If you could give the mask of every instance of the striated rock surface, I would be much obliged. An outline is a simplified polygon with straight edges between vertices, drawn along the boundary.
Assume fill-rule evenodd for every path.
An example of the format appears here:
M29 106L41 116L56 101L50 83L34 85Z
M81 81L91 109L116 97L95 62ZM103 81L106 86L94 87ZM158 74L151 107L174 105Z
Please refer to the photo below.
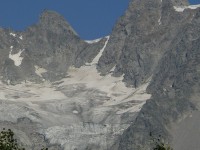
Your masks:
M173 6L181 6L180 3L187 4L187 1L151 0L150 1L144 0L134 0L136 1L131 1L128 9L124 15L119 20L115 26L111 35L111 39L106 48L105 51L98 64L98 70L103 74L108 73L113 66L116 66L115 71L115 75L118 76L124 73L124 81L136 87L146 81L154 72L157 65L159 61L167 50L173 40L177 34L179 28L185 24L190 22L192 17L192 13L178 13L174 10Z
M187 9L183 12L178 12L173 10L173 18L177 15L181 16L188 15L187 21L178 26L176 30L177 32L170 44L166 49L167 50L160 60L153 75L153 78L147 90L152 96L143 107L142 109L136 118L135 122L124 132L118 143L116 142L115 148L121 150L143 149L147 150L154 146L153 139L158 139L161 135L161 140L172 145L176 150L189 149L198 149L198 143L196 139L200 138L195 134L186 135L189 128L198 132L199 127L193 127L194 124L198 124L198 120L193 119L193 114L195 118L199 111L199 99L198 95L200 87L199 85L200 79L199 67L200 65L200 35L199 30L200 19L199 17L200 9L198 8L193 10ZM188 117L190 117L192 122L188 123ZM186 142L186 138L189 138L191 142Z

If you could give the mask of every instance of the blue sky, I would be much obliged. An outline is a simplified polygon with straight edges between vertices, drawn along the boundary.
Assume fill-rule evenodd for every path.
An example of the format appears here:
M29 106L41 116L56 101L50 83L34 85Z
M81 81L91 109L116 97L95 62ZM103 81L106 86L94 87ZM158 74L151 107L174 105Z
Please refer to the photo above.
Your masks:
M44 9L54 10L62 14L65 18L72 26L82 39L93 39L108 35L111 31L113 26L118 18L122 15L128 6L129 0L1 0L0 11L0 26L6 28L11 28L15 30L23 30L28 26L37 22L39 16ZM200 0L190 0L190 4L196 4L200 3Z

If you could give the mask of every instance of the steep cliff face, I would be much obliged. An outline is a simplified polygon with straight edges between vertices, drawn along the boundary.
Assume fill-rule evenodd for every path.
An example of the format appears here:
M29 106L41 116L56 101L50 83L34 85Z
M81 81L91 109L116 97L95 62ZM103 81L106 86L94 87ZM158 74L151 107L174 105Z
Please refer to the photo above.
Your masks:
M180 3L187 4L187 1L181 1L155 0L149 1L143 0L137 1L131 1L129 7L124 16L120 18L113 30L110 41L98 64L98 70L104 74L108 73L110 69L116 66L114 71L116 76L124 74L124 81L131 85L138 86L144 82L153 74L158 63L162 56L168 48L175 37L179 28L185 24L189 22L192 17L190 13L178 13L174 10L173 6L178 6Z
M199 122L192 118L192 114L198 114L199 110L199 100L198 95L200 87L199 85L200 81L200 75L199 71L200 61L200 27L199 29L200 20L199 16L200 10L198 7L196 10L186 10L178 13L186 13L192 17L186 19L189 21L183 25L178 26L177 33L174 37L162 58L161 58L159 62L154 73L152 81L147 91L152 94L152 98L145 104L137 117L134 123L125 131L120 139L118 150L122 150L143 149L151 149L151 147L155 146L151 139L157 139L161 134L161 139L166 143L173 143L173 145L177 150L182 149L189 149L187 148L199 149L195 145L198 143L196 138L200 138L194 134L190 134L190 139L191 143L187 142L179 142L186 140L184 136L179 132L185 133L186 128L192 128L190 123L186 124L187 120L187 116L191 116L192 124L198 123ZM178 133L173 133L171 132L175 125L181 128ZM198 128L193 128L193 129L198 131ZM175 17L177 12L174 12Z

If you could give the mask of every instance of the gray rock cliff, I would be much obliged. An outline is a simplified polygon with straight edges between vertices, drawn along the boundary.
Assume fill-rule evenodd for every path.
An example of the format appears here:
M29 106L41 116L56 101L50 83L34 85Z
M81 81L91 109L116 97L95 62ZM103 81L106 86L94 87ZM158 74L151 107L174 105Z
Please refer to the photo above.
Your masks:
M5 82L9 81L13 84L18 83L24 80L28 80L40 82L42 78L35 74L35 70L34 66L37 66L46 70L42 77L47 80L54 81L60 79L66 75L67 70L70 65L78 66L79 67L85 63L90 61L98 54L99 50L103 45L104 41L94 44L89 44L80 39L72 28L64 19L64 18L55 12L51 11L44 11L40 17L39 23L28 28L23 32L16 32L8 30L1 29L1 53L2 53L0 62L1 64L1 74ZM20 56L22 59L20 65L15 65L13 61L9 58L9 54L15 56L15 54L19 54L20 50L22 52Z
M200 76L199 72L200 60L200 49L199 17L200 10L199 8L195 10L187 10L178 13L171 9L171 18L177 18L177 22L180 20L184 21L181 24L169 22L167 26L174 28L173 37L171 37L170 42L165 49L165 53L160 58L156 65L150 85L147 89L148 92L152 94L152 98L145 104L133 124L124 132L122 136L116 144L113 149L115 148L121 150L136 150L145 149L145 150L153 148L156 145L151 140L161 138L163 142L172 144L177 150L190 148L197 149L196 144L198 143L194 134L189 137L195 141L190 143L184 142L184 137L179 136L182 134L175 135L175 134L171 132L174 126L179 126L180 122L184 122L185 118L186 118L195 112L199 112L199 99L198 95L200 87L199 88ZM192 127L185 124L184 128L179 131L184 133L187 129ZM193 124L197 123L197 121L193 120ZM193 128L195 130L199 130L199 128ZM179 139L175 139L174 137L179 137ZM159 46L162 46L161 42Z

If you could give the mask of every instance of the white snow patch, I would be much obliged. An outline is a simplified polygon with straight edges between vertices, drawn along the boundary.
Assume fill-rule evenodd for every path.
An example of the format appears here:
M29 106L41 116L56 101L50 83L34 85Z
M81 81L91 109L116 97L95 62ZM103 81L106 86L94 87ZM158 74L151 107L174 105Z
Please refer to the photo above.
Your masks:
M73 110L74 115L75 114L76 114L80 113L76 110Z
M186 9L196 9L200 7L200 4L196 5L192 5L186 6L174 6L175 11L180 12L182 12Z
M19 37L22 41L23 39L23 37L22 35Z
M12 85L6 85L0 82L0 102L5 101L5 106L1 104L0 107L0 111L2 115L0 116L0 120L5 120L14 122L19 118L25 117L42 122L44 122L45 119L51 118L50 120L53 118L60 118L55 114L51 112L47 112L41 108L36 103L48 101L47 103L50 101L57 100L61 100L66 99L66 96L61 92L52 87L52 85L47 82L46 82L42 84L35 84L31 82L27 81L26 83L22 83L14 86ZM44 120L38 120L36 116L41 116Z
M117 105L133 101L140 101L138 106L133 105L135 106L130 105L130 107L123 111L126 112L135 112L139 111L139 109L151 96L152 95L146 93L146 89L150 81L150 79L144 84L142 85L138 88L127 87L125 83L123 82L124 74L120 77L114 77L110 74L109 74L105 76L101 76L97 70L96 71L96 66L92 65L93 66L83 66L79 68L71 67L68 70L68 77L61 80L63 82L62 83L58 85L61 87L67 85L73 85L82 84L86 85L87 88L92 89L96 89L105 93L106 93L110 100L104 102L103 106L99 109L98 110L101 115L101 110L102 112L105 107L112 107L115 105Z
M47 70L43 68L36 65L34 66L35 68L35 72L38 76L42 77L42 74L47 72Z
M110 71L110 72L114 72L114 71L116 67L116 64Z
M112 107L115 105L117 105L125 103L132 101L140 101L138 106L133 105L135 106L130 105L130 107L125 110L121 111L128 112L140 111L139 110L139 109L151 96L152 95L146 93L146 89L151 79L149 79L146 83L142 85L138 88L128 87L126 85L123 81L124 77L124 73L121 77L113 77L112 74L116 66L112 68L110 73L105 76L101 76L99 72L98 72L96 68L96 64L101 56L108 42L109 38L108 36L104 46L100 51L99 54L95 57L91 63L84 66L79 67L81 68L76 68L72 66L68 68L68 74L67 78L61 79L62 83L61 83L57 86L62 87L68 85L72 85L83 84L89 89L96 89L102 92L106 93L110 100L104 102L103 106L95 110L99 112L99 114L107 107Z
M5 85L0 82L0 90L2 91L0 95L0 97L6 97L7 100L21 102L27 102L44 101L48 100L49 101L57 99L58 100L64 99L67 97L61 92L56 90L50 83L46 82L42 84L35 84L31 82L27 81L25 82L27 83L23 83L15 85L16 86L10 85ZM20 100L13 97L13 95L18 95L20 96Z
M159 25L163 24L161 22L161 15L158 21Z
M107 39L103 47L98 54L93 60L90 64L89 62L89 65L96 65L98 62L103 53L103 52L105 49L109 40L109 36L106 37Z
M11 54L13 49L13 46L9 47L11 48L11 50L9 54L9 58L14 61L15 66L20 66L22 62L23 58L22 56L21 58L21 54L24 50L24 49L19 51L19 52L15 54Z
M16 34L14 33L10 33L11 36L16 37Z
M85 40L85 42L91 44L99 42L102 38L97 38L99 39L91 40Z

